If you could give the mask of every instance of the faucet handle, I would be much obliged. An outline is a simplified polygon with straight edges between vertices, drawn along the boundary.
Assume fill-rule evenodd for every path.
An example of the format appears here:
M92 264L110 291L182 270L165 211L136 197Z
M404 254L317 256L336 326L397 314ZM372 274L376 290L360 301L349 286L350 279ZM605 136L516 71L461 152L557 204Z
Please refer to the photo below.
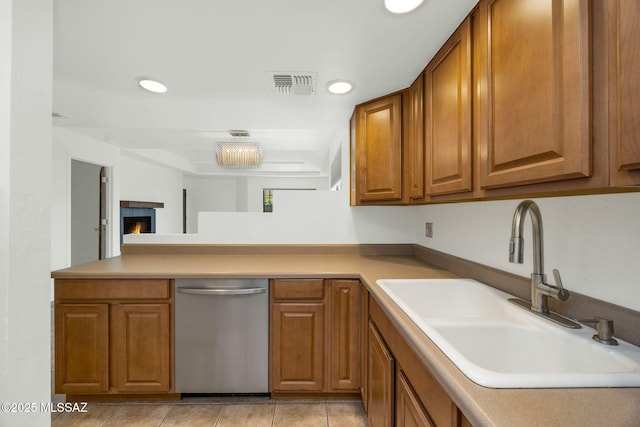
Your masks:
M563 288L562 282L559 271L558 269L554 269L552 270L556 285L557 289L558 287L558 292L557 296L559 300L564 301L565 301L569 298L570 294L570 293Z

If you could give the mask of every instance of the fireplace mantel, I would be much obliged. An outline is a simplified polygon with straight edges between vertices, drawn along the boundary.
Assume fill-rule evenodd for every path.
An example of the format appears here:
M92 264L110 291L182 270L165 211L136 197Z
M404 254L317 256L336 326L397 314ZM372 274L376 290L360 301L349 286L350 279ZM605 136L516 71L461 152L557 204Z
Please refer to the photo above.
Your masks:
M164 208L164 203L158 202L133 201L128 201L124 200L126 201L120 201L120 207L123 208Z

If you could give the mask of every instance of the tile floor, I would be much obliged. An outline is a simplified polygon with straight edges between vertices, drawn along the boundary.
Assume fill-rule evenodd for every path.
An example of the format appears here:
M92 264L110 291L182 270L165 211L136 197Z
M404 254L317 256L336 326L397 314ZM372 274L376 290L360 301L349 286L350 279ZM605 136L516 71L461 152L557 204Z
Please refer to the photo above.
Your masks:
M204 398L188 398L175 403L121 404L89 404L84 412L52 413L52 426L91 426L164 427L184 426L195 427L201 426L232 427L350 427L367 426L367 419L360 401L283 401L267 399L245 399L231 398L227 400L219 398L209 401Z

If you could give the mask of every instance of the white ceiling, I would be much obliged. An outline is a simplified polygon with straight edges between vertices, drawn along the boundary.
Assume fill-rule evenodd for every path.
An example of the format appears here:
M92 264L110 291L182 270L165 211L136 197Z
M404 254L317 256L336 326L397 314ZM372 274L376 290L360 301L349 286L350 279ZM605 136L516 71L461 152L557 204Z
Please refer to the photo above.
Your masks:
M356 104L409 86L429 60L471 9L477 0L427 0L416 12L398 17L386 11L381 0L54 0L54 87L53 112L63 117L54 119L54 124L121 147L123 151L174 167L190 174L288 174L302 176L328 175L331 145L347 137L348 120ZM215 143L228 139L230 129L249 129L252 139L260 142L264 151L264 166L257 171L220 170L215 163ZM271 88L270 71L317 72L316 94L305 96L277 96ZM168 92L160 95L148 93L137 87L134 80L140 76L150 76L168 85ZM356 83L353 93L341 96L329 94L325 88L326 82L342 77Z

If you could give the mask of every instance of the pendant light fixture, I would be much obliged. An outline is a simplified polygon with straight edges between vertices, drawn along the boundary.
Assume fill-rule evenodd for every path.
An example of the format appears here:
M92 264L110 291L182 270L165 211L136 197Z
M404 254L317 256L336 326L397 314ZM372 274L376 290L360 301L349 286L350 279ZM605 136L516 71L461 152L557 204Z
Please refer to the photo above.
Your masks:
M221 168L236 169L251 169L260 168L262 164L263 152L258 142L250 142L244 139L249 136L249 132L245 131L234 131L229 133L235 137L233 141L223 142L218 142L216 146L216 159L217 163Z

